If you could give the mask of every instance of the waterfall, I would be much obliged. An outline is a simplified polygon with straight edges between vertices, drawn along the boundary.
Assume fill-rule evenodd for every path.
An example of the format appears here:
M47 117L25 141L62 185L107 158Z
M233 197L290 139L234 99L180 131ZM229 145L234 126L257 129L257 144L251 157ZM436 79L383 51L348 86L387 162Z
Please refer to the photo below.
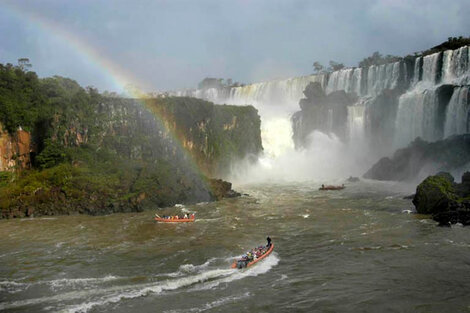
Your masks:
M330 93L334 91L343 90L349 93L353 92L357 95L361 95L361 86L362 68L347 68L331 73L330 78L329 76L326 92Z
M246 86L231 88L229 97L224 101L229 104L242 105L251 104L257 106L280 106L286 108L286 111L293 111L297 110L299 100L304 97L303 91L310 82L318 82L323 86L325 86L327 81L327 74L320 74L288 79L251 84Z
M470 90L470 87L467 86L463 87L459 87L455 88L448 106L446 112L446 116L445 127L444 132L446 137L456 134L461 134L470 132L470 98L469 94Z
M421 67L423 58L422 57L418 57L415 59L414 66L414 75L412 81L412 86L416 86L416 84L420 81L422 74L421 69L423 68Z
M465 84L469 84L470 82L469 78L470 64L470 59L469 48L470 47L466 46L456 50L448 50L444 52L443 56L442 77L442 81L446 83Z
M434 54L428 55L423 58L422 71L422 81L427 82L431 82L429 83L434 84L437 82L438 78L438 64L439 58L441 55L441 53L436 53Z
M357 105L353 106L348 106L348 124L349 136L350 140L355 142L359 141L364 138L364 121L365 105Z
M369 158L387 155L399 148L407 145L418 136L431 142L455 134L470 132L470 99L469 95L470 81L470 53L469 45L458 49L445 51L414 58L414 62L408 58L392 63L370 66L366 68L346 68L332 72L250 84L238 87L228 87L221 89L190 90L168 93L172 95L196 97L220 104L251 105L258 109L262 122L262 137L265 154L262 159L265 164L275 164L274 160L282 157L283 153L293 159L302 158L294 152L290 116L299 110L299 100L305 97L303 91L310 82L318 82L327 94L343 90L347 93L354 93L359 97L356 103L347 107L347 125L335 125L340 120L336 114L344 114L329 107L324 118L325 132L331 131L324 137L316 133L312 142L333 143L337 145L338 138L327 138L333 129L344 127L346 134L344 138L349 141L344 147L338 148L356 159L375 154ZM311 119L307 116L302 116L302 112L297 112L295 122L308 124ZM301 153L304 157L310 152L318 150L309 148ZM356 149L351 149L347 146L355 145ZM284 160L285 167L291 162Z
M462 84L469 83L470 72L469 47L465 46L456 50L449 50L432 54L415 60L415 66L413 82L410 90L400 96L396 121L395 142L396 147L401 147L406 145L417 137L430 141L435 141L453 134L459 134L468 132L468 107L469 103L468 86L459 87L455 88L448 104L439 102L438 88L444 84ZM442 126L439 127L439 116L441 107L445 107L444 133L442 133Z
M400 62L386 64L369 66L368 70L367 83L367 95L377 95L385 89L392 89L396 87L400 76Z
M395 127L396 131L395 136L395 141L396 147L401 147L405 146L417 137L421 137L423 139L429 141L435 141L439 139L437 131L437 122L438 103L436 94L434 90L421 90L413 90L401 96L399 100L398 112Z

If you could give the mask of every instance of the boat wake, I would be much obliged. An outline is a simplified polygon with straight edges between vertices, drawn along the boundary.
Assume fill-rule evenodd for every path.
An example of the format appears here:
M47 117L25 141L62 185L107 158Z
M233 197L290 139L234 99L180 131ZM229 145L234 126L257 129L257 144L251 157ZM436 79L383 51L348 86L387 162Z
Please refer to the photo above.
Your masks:
M100 278L62 279L48 282L51 288L51 295L43 297L0 303L0 311L9 309L22 308L27 308L32 311L38 310L67 312L71 313L78 312L87 312L94 308L118 303L125 300L154 295L160 295L166 292L175 292L179 290L190 291L203 290L215 288L221 284L225 284L251 276L255 276L266 273L280 261L275 253L255 266L242 271L228 268L220 268L220 263L211 258L201 265L184 264L174 273L159 274L150 278L156 279L166 275L166 279L136 284L130 282L135 281L135 277L122 277L108 276ZM83 289L70 290L70 287L80 285ZM23 284L18 282L9 282L10 286ZM217 306L217 303L209 303L207 307ZM203 307L195 312L200 312L208 308ZM215 262L219 268L215 268Z
M203 306L191 308L190 309L174 310L165 311L162 313L190 313L195 312L197 313L206 311L214 309L229 303L235 302L249 297L251 296L249 292L246 292L246 293L239 295L224 297L214 301L206 303Z

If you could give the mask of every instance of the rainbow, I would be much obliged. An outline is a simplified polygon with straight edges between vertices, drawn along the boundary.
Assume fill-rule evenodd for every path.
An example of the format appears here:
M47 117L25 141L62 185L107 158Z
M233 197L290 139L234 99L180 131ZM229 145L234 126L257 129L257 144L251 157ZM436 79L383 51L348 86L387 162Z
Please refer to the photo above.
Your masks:
M59 39L75 49L78 54L92 64L93 64L97 71L103 74L113 82L113 86L117 90L126 92L126 96L138 100L143 106L148 107L143 98L144 93L137 88L128 88L128 86L147 86L141 81L128 71L126 71L117 64L114 63L96 48L75 34L67 30L64 26L39 15L35 12L27 11L12 4L7 4L3 3L4 13L7 12L13 17L31 24L45 34ZM153 110L149 109L166 130L172 140L185 155L185 159L189 160L191 166L197 173L207 188L211 186L205 182L205 174L198 165L194 158L181 142L176 134L164 121L165 119Z
M8 13L13 17L31 24L36 28L45 34L60 39L60 41L65 43L76 51L79 55L92 64L95 69L106 76L113 83L113 87L118 91L127 91L129 96L133 97L140 98L141 94L139 90L126 90L129 85L141 86L149 87L128 71L126 71L117 64L113 63L106 55L72 32L68 31L66 27L42 16L35 12L25 10L12 4L4 4L3 6L7 9Z

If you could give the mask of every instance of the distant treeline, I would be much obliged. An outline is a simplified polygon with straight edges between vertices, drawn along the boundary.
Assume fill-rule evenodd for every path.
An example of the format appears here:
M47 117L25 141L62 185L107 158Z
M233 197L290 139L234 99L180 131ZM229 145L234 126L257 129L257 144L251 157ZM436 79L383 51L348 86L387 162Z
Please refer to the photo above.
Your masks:
M206 89L213 88L220 89L228 87L238 87L246 85L238 82L234 82L231 78L225 79L221 78L217 78L205 77L198 85L198 89Z
M465 37L461 36L459 37L449 37L447 41L440 44L427 50L419 52L415 52L414 54L403 57L391 55L383 55L377 51L372 54L372 55L365 58L358 63L358 67L367 67L375 65L379 65L396 62L401 60L405 58L411 58L415 57L424 56L442 51L449 50L454 50L467 45L470 45L470 37ZM330 61L330 67L325 67L317 61L313 63L314 74L323 73L336 71L344 68L344 64L333 61Z

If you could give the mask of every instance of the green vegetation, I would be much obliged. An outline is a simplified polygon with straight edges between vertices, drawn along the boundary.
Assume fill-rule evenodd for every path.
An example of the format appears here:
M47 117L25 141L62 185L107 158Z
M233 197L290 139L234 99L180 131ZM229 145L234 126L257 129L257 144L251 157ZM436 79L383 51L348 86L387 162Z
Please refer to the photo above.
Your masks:
M361 67L368 67L374 65L379 65L396 62L402 60L402 58L397 56L389 55L384 56L382 55L377 51L370 56L365 58L361 61L360 61L358 66Z
M344 64L331 60L329 62L329 66L325 71L325 67L322 64L317 61L316 60L313 64L314 72L315 74L331 72L340 70L344 68L345 67Z
M208 189L208 180L199 173L199 167L209 176L228 169L234 158L241 158L248 154L257 154L261 149L259 117L254 107L217 106L209 102L191 98L159 98L140 100L114 97L110 94L102 95L94 88L83 88L73 80L57 76L39 79L35 73L28 70L29 60L24 60L21 66L0 65L0 124L14 139L20 127L31 134L31 146L23 146L26 155L32 148L31 163L25 162L17 166L14 173L0 171L0 217L81 213L96 214L140 210L144 207L168 206L177 203L207 201L214 198ZM183 151L178 142L183 142L187 151Z
M461 36L459 37L449 37L447 41L440 44L430 49L423 51L414 53L414 56L410 55L406 56L405 59L428 55L439 52L447 50L454 50L467 45L470 45L470 37L465 37ZM368 67L374 65L378 65L391 63L399 61L403 59L402 57L390 55L383 56L377 51L370 56L365 58L359 62L358 67Z
M260 119L256 110L252 106L216 105L203 100L192 98L182 98L170 97L162 99L151 99L146 101L147 107L165 120L181 142L192 144L191 153L200 168L204 170L206 175L211 176L228 174L228 170L233 161L241 159L250 154L257 155L262 149L260 134Z
M35 73L27 70L29 60L24 60L21 66L5 65L0 64L0 125L13 136L20 127L30 133L34 150L31 156L31 169L19 168L17 172L0 172L0 217L24 216L34 214L40 215L82 213L99 214L130 210L141 210L141 201L148 201L151 206L165 206L179 202L208 200L208 193L201 178L186 164L184 159L172 153L171 143L165 143L157 129L152 129L151 114L144 119L139 112L141 105L123 107L122 100L103 97L93 88L84 89L76 82L70 79L57 76L40 80Z
M422 56L424 56L442 51L449 50L454 50L467 45L470 45L470 37L466 37L460 36L458 37L448 37L448 40L430 49L423 51L419 53L415 53L415 55Z
M213 88L220 89L234 87L244 86L244 84L237 82L232 82L234 81L230 78L229 78L225 80L222 78L215 78L205 77L198 85L198 89L206 89Z
M145 200L156 206L164 206L191 199L182 198L191 186L191 181L183 175L177 175L173 166L166 161L162 161L157 164L147 163L140 160L128 160L120 158L110 151L90 145L84 145L80 147L63 148L63 162L43 169L35 169L19 172L17 179L11 180L11 173L2 172L0 176L0 209L3 216L46 215L83 213L94 214L103 214L126 211L138 211L142 209L141 202ZM185 179L189 182L186 186L180 182ZM9 180L8 185L2 182Z

